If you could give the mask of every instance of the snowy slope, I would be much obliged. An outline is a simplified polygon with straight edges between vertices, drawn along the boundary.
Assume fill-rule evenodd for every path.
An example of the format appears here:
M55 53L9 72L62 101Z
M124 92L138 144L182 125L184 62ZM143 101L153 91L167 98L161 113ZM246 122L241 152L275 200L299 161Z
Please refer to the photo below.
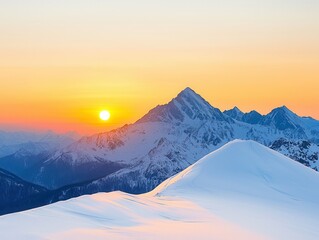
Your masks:
M178 194L185 196L193 196L195 192L204 193L208 193L212 190L214 194L220 191L223 192L234 191L234 189L244 195L248 194L263 198L270 195L274 198L275 196L280 198L290 196L299 199L314 201L319 200L319 191L314 191L311 187L319 183L319 174L312 170L275 151L268 148L254 141L248 140L234 140L217 150L207 155L197 162L180 173L164 182L151 193L162 196ZM309 187L305 188L305 182L309 184Z
M317 188L319 181L318 173L286 157L255 142L235 140L227 144L218 150L213 152L175 176L167 180L150 193L139 195L131 195L120 192L102 193L82 197L36 209L0 217L0 230L4 239L193 239L197 238L202 239L315 239L319 239L319 192Z

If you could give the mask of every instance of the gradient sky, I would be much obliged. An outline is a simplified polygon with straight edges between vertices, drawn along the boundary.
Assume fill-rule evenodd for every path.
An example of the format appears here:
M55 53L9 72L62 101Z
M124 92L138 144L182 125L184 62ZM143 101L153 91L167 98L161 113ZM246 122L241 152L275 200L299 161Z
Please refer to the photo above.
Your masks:
M224 110L236 105L244 111L255 109L264 114L278 106L285 105L300 115L309 115L319 119L319 0L227 0L221 1L205 0L163 0L159 1L143 0L118 0L114 1L102 0L27 0L0 1L0 127L7 129L51 129L61 132L71 130L75 130L81 133L90 133L108 130L126 123L132 123L156 105L166 103L188 85L205 98L214 106ZM110 109L112 116L109 122L103 123L98 119L98 112L103 109Z

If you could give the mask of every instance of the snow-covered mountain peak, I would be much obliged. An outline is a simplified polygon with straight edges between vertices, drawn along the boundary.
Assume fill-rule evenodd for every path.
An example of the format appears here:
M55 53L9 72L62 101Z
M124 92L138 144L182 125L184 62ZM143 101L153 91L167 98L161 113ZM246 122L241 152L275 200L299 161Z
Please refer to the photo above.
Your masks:
M137 121L138 123L147 122L169 122L178 123L196 120L202 121L211 120L227 120L227 117L218 109L211 106L207 101L194 91L188 87L182 91L174 98L168 103L164 105L159 105L153 109L148 112L144 117Z

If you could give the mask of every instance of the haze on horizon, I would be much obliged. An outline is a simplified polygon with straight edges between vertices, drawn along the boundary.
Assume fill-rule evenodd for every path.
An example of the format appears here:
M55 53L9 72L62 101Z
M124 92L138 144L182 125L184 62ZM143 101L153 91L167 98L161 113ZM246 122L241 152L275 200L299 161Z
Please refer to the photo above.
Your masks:
M244 111L256 110L265 114L275 107L286 105L300 116L310 116L319 119L319 80L319 2L314 0L289 0L271 1L251 0L239 1L231 0L221 1L197 0L131 1L127 0L111 1L91 0L46 1L34 0L25 0L1 1L0 26L1 33L0 44L0 110L0 128L17 129L51 129L57 131L68 131L73 130L83 133L92 133L106 130L135 121L156 105L166 103L188 85L213 105L223 110L237 106ZM98 115L102 109L110 109L111 115L109 122L101 122Z

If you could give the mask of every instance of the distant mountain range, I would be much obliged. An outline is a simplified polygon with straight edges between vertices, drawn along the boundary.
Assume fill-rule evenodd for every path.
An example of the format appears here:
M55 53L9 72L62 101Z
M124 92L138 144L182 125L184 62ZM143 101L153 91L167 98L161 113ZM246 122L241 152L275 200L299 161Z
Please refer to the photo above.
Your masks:
M186 88L167 104L157 106L136 122L111 131L81 138L81 139L65 146L42 151L28 151L28 149L19 150L9 155L0 158L0 167L32 183L51 189L64 189L55 193L54 200L67 199L71 197L103 191L121 190L132 193L141 193L150 191L166 179L183 170L210 152L217 149L233 139L240 139L253 140L270 147L316 170L319 169L318 155L319 151L319 121L309 117L300 117L284 106L275 109L266 115L262 115L255 111L243 113L237 107L223 112L212 106L204 99L190 88Z
M314 134L315 139L313 139L317 144L318 142L317 135L319 130L319 121L314 119L310 117L301 117L297 115L290 110L285 106L284 106L273 109L268 115L262 115L256 111L252 111L248 113L244 113L236 107L232 109L224 111L225 114L239 121L240 121L255 125L257 124L265 126L269 126L282 131L289 130L294 130L304 134L304 137L307 138L312 137Z
M64 134L57 134L51 131L44 132L40 133L26 132L15 132L1 131L0 129L0 158L6 156L13 154L19 151L23 151L28 152L31 154L38 154L44 151L46 151L60 148L73 142L79 139L80 137L77 133L71 132Z

